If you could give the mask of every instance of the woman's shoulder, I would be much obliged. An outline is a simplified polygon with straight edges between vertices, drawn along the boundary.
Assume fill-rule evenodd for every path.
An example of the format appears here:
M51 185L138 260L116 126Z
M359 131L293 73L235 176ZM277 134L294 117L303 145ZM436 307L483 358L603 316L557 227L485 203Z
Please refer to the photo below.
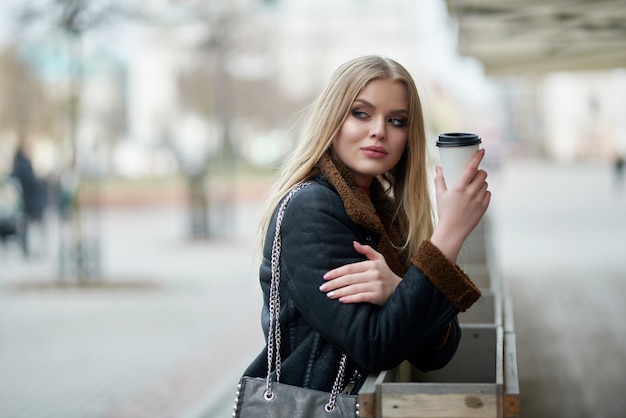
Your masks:
M305 201L313 199L324 199L341 200L337 191L327 180L320 176L317 176L305 181L305 186L300 189L292 198L292 201Z
M291 199L287 207L287 211L299 212L303 214L320 211L331 210L344 207L343 202L334 187L322 177L316 176L311 179L306 181L306 185L299 190Z

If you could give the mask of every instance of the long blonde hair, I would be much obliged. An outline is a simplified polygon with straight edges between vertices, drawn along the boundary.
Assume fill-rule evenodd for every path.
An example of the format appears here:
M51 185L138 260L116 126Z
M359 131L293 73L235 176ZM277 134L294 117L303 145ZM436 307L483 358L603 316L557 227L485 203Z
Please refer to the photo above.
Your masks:
M281 200L295 184L314 176L317 171L315 166L325 152L331 147L333 139L340 129L358 95L369 82L376 79L389 79L401 82L407 90L409 116L407 122L407 148L397 165L389 172L379 176L380 180L389 187L389 193L394 199L397 209L397 217L406 234L405 241L402 248L410 256L415 253L421 242L431 237L433 230L433 210L428 189L426 137L422 109L418 92L412 77L406 69L394 60L377 56L364 56L350 60L339 67L331 77L326 87L320 95L305 111L303 128L296 146L283 162L278 179L270 190L266 200L266 207L262 218L259 232L261 243L267 231L274 211Z

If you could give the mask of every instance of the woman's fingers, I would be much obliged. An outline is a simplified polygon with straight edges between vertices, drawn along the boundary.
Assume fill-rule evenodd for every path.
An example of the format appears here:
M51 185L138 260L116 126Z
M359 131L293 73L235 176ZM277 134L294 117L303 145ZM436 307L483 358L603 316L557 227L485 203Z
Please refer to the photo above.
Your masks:
M339 297L339 302L348 304L351 303L356 303L367 302L375 304L382 305L378 296L375 292L361 292L359 293L350 294L345 296Z
M461 176L455 184L456 187L460 187L462 188L471 184L475 182L479 173L487 175L485 171L479 169L480 164L485 154L485 150L480 148L472 157L463 171Z
M442 167L437 165L435 167L435 179L434 177L435 189L437 195L438 195L445 192L447 189L443 176L442 169Z
M343 275L335 277L331 276L326 276L325 274L324 279L327 281L321 285L319 289L324 292L328 292L333 291L339 288L349 285L348 280L349 275Z
M331 280L336 279L340 277L361 272L366 271L368 267L366 266L367 260L362 262L357 262L345 265L329 271L323 275L324 280Z
M342 287L327 293L327 297L331 299L337 299L343 303L352 303L367 302L380 305L384 304L387 298L384 293L380 282L375 282L369 281L367 282L360 282L350 285Z
M339 299L343 297L354 295L362 293L371 293L375 292L374 285L373 283L355 283L355 284L344 286L331 291L327 293L327 297L331 299Z
M361 244L357 241L353 241L353 245L356 251L365 256L370 260L374 260L378 259L380 254L376 251L370 246Z

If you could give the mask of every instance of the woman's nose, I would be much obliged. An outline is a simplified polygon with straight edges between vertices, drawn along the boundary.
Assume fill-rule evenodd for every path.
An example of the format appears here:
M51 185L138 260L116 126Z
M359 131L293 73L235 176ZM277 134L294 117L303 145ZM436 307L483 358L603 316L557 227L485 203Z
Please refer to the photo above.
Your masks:
M386 124L384 118L380 117L380 118L372 118L370 137L375 138L379 140L383 140L386 136Z

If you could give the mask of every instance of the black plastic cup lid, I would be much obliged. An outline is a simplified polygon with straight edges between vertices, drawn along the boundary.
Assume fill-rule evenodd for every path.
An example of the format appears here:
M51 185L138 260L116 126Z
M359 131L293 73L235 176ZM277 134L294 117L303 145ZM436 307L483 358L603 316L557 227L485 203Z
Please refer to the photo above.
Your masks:
M441 147L455 147L476 145L481 143L481 139L478 135L471 133L444 133L439 135L436 146Z

